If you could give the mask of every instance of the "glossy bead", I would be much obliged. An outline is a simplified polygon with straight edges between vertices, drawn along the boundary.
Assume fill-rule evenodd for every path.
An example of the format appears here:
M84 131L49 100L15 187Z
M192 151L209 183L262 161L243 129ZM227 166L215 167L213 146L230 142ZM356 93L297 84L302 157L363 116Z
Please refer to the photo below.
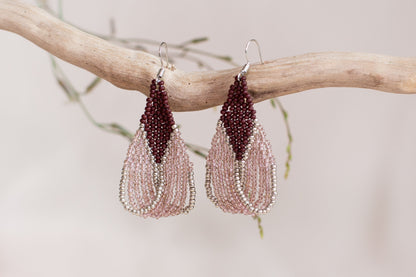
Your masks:
M160 164L166 151L170 135L173 130L171 126L175 124L173 118L169 105L167 93L166 93L163 81L156 82L156 80L152 80L150 88L150 97L146 101L147 103L145 108L145 112L140 121L144 126L144 130L146 131L146 136L151 152L153 155L156 163Z
M248 140L252 133L253 123L255 119L255 113L251 97L248 92L246 77L242 76L240 81L237 75L235 78L234 84L230 86L228 97L221 110L221 115L220 119L223 123L231 145L237 160L242 160L244 154L247 148Z

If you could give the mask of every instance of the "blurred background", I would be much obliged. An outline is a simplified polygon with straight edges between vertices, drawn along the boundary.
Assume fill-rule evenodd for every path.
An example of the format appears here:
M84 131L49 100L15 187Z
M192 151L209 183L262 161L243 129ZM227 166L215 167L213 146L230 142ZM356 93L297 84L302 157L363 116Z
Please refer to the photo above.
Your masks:
M293 157L289 179L283 179L287 140L282 114L267 101L254 105L272 143L279 169L279 201L270 214L262 217L265 238L260 238L256 223L251 217L225 214L213 206L205 196L204 181L204 160L193 154L189 154L196 167L197 205L189 215L156 220L139 218L126 212L118 200L120 173L128 144L125 138L103 132L88 121L78 105L70 103L54 79L48 54L30 42L12 33L0 31L0 71L1 81L0 122L1 126L0 147L0 276L290 276L416 276L416 127L416 95L401 95L354 88L326 88L280 97L288 112L293 136ZM265 1L185 1L88 0L84 1L63 1L64 18L70 22L92 32L109 34L109 19L114 18L118 37L137 37L177 43L206 35L210 40L196 46L200 49L231 56L238 64L244 65L244 47L247 40L255 38L260 42L264 59L269 60L311 52L330 51L367 52L406 57L416 56L416 39L412 34L416 22L414 1L357 0L343 1ZM146 97L139 92L122 90L103 81L92 93L84 97L85 104L96 119L103 122L118 122L134 131L144 107ZM176 121L181 124L183 137L188 142L209 147L219 113L217 109L174 114ZM93 75L60 61L60 63L77 89L87 86ZM175 65L184 70L198 70L190 63L183 62ZM216 70L230 67L218 61L208 60Z

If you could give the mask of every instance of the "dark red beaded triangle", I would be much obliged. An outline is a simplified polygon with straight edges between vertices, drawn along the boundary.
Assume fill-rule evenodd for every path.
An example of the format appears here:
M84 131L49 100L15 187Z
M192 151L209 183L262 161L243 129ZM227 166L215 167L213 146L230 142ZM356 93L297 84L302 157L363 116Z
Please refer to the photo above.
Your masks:
M163 157L166 151L168 141L173 130L172 127L175 124L172 113L169 106L167 93L166 93L163 80L158 82L154 79L151 84L150 89L150 95L146 100L146 106L145 111L140 120L143 125L146 132L146 137L156 163L161 163Z
M255 114L256 112L253 107L252 97L248 92L247 81L245 76L242 76L239 81L236 75L234 84L230 86L228 96L226 102L223 104L220 118L223 123L231 145L236 156L236 160L241 160L247 148L248 143L253 131L254 123L256 117Z

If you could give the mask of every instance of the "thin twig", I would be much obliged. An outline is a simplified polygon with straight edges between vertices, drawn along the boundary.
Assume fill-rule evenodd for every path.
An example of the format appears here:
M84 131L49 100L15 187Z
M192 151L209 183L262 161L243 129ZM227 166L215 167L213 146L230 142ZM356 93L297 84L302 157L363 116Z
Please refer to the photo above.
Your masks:
M270 100L271 104L275 109L276 107L276 103L282 114L284 122L286 129L288 139L288 143L286 149L287 154L287 158L285 164L286 169L285 171L284 178L287 179L289 175L290 167L290 163L292 159L292 147L293 137L290 128L288 118L288 114L279 99L275 98L274 98Z

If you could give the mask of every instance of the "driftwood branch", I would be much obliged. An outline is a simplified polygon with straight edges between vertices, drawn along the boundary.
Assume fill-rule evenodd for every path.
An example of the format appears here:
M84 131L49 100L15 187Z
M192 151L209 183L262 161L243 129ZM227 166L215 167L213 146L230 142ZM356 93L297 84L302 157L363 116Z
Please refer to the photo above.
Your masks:
M256 103L261 101L275 97L316 88L331 87L353 87L374 89L387 92L408 94L416 93L416 58L404 58L362 53L327 52L323 53L314 53L268 61L261 65L253 65L247 77L250 91ZM79 67L83 68L121 88L131 90L137 90L147 94L150 80L154 78L160 66L159 58L144 52L131 50L114 45L104 40L84 32L56 18L40 8L11 0L0 0L0 28L20 35L57 57ZM239 73L240 67L227 70L199 72L185 72L178 69L166 70L164 77L172 111L190 111L204 109L222 104L235 75Z

